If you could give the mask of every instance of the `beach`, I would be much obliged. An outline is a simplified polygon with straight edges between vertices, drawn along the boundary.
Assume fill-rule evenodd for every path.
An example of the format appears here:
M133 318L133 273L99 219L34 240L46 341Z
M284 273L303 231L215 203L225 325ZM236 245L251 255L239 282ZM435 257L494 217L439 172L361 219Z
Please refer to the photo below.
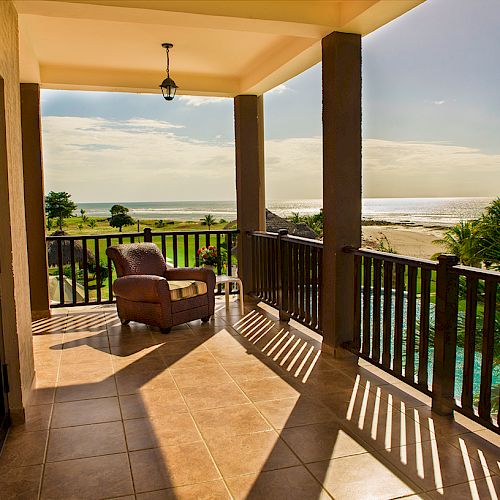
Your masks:
M370 248L375 248L378 240L385 236L392 247L398 254L418 258L424 258L429 259L433 255L439 252L445 252L446 250L443 246L434 244L433 241L437 239L441 239L446 229L442 228L418 226L395 225L375 225L363 226L362 231L363 246Z

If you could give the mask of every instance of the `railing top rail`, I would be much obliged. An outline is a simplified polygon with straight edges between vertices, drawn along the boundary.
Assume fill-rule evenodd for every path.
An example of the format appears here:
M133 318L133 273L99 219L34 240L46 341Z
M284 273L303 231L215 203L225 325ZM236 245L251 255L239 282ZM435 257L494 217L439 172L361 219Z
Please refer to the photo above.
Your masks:
M500 282L500 272L489 270L481 269L473 267L461 265L458 265L451 268L450 271L456 274L463 276L480 279L487 279L489 278Z
M282 241L286 241L294 243L302 244L312 246L312 247L323 248L323 242L318 240L314 240L307 238L287 234L282 237ZM266 238L275 239L278 237L278 233L269 232L265 231L249 231L247 234L251 236L261 237Z
M367 249L359 249L347 246L343 248L343 251L347 253L351 253L355 255L369 257L375 259L392 262L398 264L402 264L425 269L436 270L438 267L438 263L428 259L421 259L412 257L402 256L385 252Z
M101 239L111 238L143 237L145 232L141 232L127 233L114 233L106 234L84 235L50 235L46 236L46 240L52 241L63 240ZM240 232L236 229L222 230L195 230L173 231L151 231L152 236L173 235L178 235L207 234L235 234Z

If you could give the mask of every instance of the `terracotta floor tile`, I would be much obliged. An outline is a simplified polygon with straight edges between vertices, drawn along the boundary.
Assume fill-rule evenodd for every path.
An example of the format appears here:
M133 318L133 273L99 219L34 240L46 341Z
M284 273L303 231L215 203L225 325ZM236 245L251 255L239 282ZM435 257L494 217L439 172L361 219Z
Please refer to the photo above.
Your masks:
M255 405L259 410L271 423L275 428L279 429L329 421L336 420L335 415L327 408L320 403L304 396L290 398L256 402Z
M41 480L42 470L42 465L31 466L16 468L10 468L0 469L0 495L3 500L32 500L37 498Z
M115 376L118 392L121 395L139 393L146 390L167 389L175 389L176 387L172 376L165 367L160 371L138 372L127 373L127 370L123 370L117 373Z
M231 497L222 480L208 482L155 491L147 493L141 493L136 496L138 500L216 500L229 500Z
M231 383L232 379L222 367L218 365L209 365L205 367L200 367L186 368L172 371L173 378L180 389L198 387L208 387L225 383Z
M492 476L490 477L460 484L429 492L427 492L428 497L432 499L448 499L458 500L481 499L495 499L500 498L500 477L496 476Z
M464 482L468 480L479 479L491 474L489 470L460 450L444 442L438 440L424 442L393 449L390 453L382 452L385 459L401 471L423 490L428 491Z
M470 432L479 431L485 429L480 424L469 419L456 412L455 413L454 417L450 417L440 416L430 410L431 408L424 406L419 406L417 409L419 416L420 423L432 431L441 436L454 436Z
M48 434L46 430L30 432L16 431L15 428L10 430L8 434L0 456L0 469L6 467L10 468L41 464L43 462Z
M97 332L99 333L69 334L64 335L63 349L70 349L77 348L81 346L86 346L98 349L103 348L109 349L109 343L108 338L105 332Z
M61 362L64 364L77 364L100 363L98 362L106 363L111 361L109 348L96 348L88 346L80 346L69 349L63 349L61 357Z
M35 431L44 430L48 429L52 412L52 404L46 404L44 405L25 406L25 422L21 425L15 427L16 431Z
M210 450L220 470L224 477L230 477L262 471L299 465L299 461L273 430L238 436L227 436L211 439L209 443Z
M204 438L208 440L224 436L233 436L265 431L272 429L252 404L244 404L239 405L193 412L193 416Z
M60 402L109 397L116 396L117 392L114 377L110 377L101 381L93 383L78 383L66 385L61 385L57 387L55 398L55 402Z
M54 400L56 391L55 386L49 386L41 387L40 381L36 380L34 389L32 391L31 396L29 400L29 404L34 406L39 405L51 404Z
M251 499L296 500L314 499L325 500L331 498L312 475L302 466L288 468L234 477L227 479L228 486L233 496L237 500Z
M304 463L308 463L357 454L364 453L372 449L370 445L360 439L356 436L350 435L348 431L337 423L332 422L308 425L281 430L281 437L299 457Z
M162 416L151 419L144 418L127 420L124 423L127 446L130 451L188 443L201 441L201 437L192 418L189 413L169 413Z
M121 420L121 415L117 396L110 398L101 398L60 403L55 403L51 425L52 428L65 427Z
M323 483L326 490L336 499L352 500L357 499L363 500L367 498L374 499L387 499L400 497L418 493L418 489L396 471L372 454L366 453L365 454L349 456L326 461L309 464L308 468L319 481Z
M132 452L130 454L130 459L136 492L142 492L171 487L199 483L219 479L220 477L204 444L200 442Z
M119 454L88 458L52 463L48 463L45 468L41 499L61 499L77 498L94 499L134 494L127 454Z
M89 383L100 382L113 375L113 368L110 362L90 362L86 364L70 364L62 363L59 372L58 385L69 385L75 383Z
M264 379L243 381L239 383L240 387L252 401L256 402L277 399L281 399L298 396L299 392L286 381L279 377L271 377Z
M189 408L193 411L230 406L241 404L248 403L248 399L245 395L234 382L219 384L208 387L191 387L180 389Z
M224 363L223 365L225 369L234 380L238 382L242 382L252 380L257 380L265 378L274 377L280 373L276 370L267 365L259 359L251 357L244 362L232 363Z
M124 419L141 418L145 417L148 418L165 415L168 413L178 413L187 412L187 407L181 395L177 389L158 389L154 391L145 391L140 394L126 395L120 397L120 402L122 413Z
M163 359L172 372L192 368L196 368L210 366L219 366L219 363L209 351L204 350L200 351L190 352L184 354L162 355Z
M91 424L87 425L54 429L50 430L47 458L48 462L68 460L78 458L82 458L108 454L118 453L126 451L126 445L123 430L122 422L109 422L107 423Z

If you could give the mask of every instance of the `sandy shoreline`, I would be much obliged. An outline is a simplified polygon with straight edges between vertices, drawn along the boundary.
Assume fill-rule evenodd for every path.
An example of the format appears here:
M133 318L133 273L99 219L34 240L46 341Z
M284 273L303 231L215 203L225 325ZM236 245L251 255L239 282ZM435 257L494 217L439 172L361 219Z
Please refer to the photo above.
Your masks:
M379 226L375 225L363 226L362 229L363 246L373 248L377 245L377 241L385 236L389 241L392 247L396 250L398 254L419 258L428 258L440 251L445 252L444 246L433 244L433 240L441 239L446 229L442 229L420 226L395 225L383 225Z

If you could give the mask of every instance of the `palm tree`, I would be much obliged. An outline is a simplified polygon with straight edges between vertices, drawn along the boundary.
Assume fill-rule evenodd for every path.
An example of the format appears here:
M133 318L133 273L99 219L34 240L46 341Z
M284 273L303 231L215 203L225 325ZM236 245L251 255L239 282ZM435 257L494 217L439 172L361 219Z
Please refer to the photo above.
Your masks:
M479 225L475 219L470 221L462 221L450 228L444 235L442 239L434 240L433 243L443 245L448 252L457 256L461 264L471 266L479 267L481 263L479 240L477 236ZM440 254L436 254L432 257L435 257Z
M201 220L201 224L204 225L208 226L209 231L210 230L212 225L216 224L216 220L215 219L211 214L207 214L203 219L199 219Z
M292 212L292 214L290 218L289 219L292 223L297 224L302 222L302 218L299 213L300 212Z

